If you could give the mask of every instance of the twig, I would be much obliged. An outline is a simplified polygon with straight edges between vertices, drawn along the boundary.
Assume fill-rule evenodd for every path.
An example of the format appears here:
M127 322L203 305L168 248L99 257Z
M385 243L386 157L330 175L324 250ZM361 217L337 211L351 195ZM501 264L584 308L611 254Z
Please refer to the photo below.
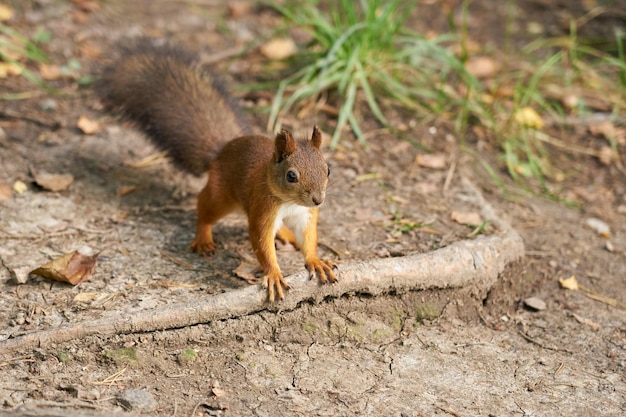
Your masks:
M248 49L248 46L243 46L235 47L217 52L202 58L202 64L207 65L211 65L224 60L241 55Z
M565 353L573 354L573 352L566 349L560 349L555 347L547 346L524 333L520 331L517 333L529 342L534 344L544 349L549 350L560 352L567 352Z
M600 155L599 151L592 150L569 143L566 143L560 140L542 132L536 130L535 137L541 141L571 153L577 153L594 157L598 158Z
M447 193L453 177L454 175L457 163L455 159L450 165L443 187L443 194Z
M107 385L110 387L118 384L119 377L125 372L127 368L126 367L113 374L101 381L89 381L90 384L95 385Z
M331 252L340 259L341 259L342 255L341 256L341 251L327 244L322 242L318 242L318 246L320 246L330 251Z
M200 402L196 404L191 413L190 416L193 417L196 415L196 412L199 407L204 404L204 402Z
M452 415L456 417L460 417L462 416L458 413L454 411L438 406L436 406L438 409L448 414Z
M18 361L25 362L35 362L35 360L29 357L16 357L18 358L13 358L0 362L0 367L8 365Z
M0 110L0 116L8 119L21 120L29 122L40 126L47 127L54 130L58 129L63 125L58 121L49 122L32 117L20 114L17 114L7 110Z

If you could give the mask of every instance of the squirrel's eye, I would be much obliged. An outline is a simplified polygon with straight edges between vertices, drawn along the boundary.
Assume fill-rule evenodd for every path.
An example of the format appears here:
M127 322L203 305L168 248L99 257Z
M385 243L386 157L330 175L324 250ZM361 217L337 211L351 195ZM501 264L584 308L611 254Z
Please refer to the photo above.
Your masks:
M330 168L331 167L327 166L327 175L329 178L330 174Z
M286 177L288 182L293 183L297 183L298 181L297 174L293 171L289 170L291 171L288 171Z

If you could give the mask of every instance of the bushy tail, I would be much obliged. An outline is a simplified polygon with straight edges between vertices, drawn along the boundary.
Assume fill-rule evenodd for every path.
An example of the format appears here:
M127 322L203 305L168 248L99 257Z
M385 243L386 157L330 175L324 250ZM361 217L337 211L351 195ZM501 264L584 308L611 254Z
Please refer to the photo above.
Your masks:
M236 137L241 136L249 129L248 119L234 103L220 83L200 66L199 58L180 47L171 44L142 39L122 48L120 58L103 70L96 90L102 102L108 110L121 113L125 118L132 121L160 148L167 151L177 166L197 176L206 173L211 162L225 143Z

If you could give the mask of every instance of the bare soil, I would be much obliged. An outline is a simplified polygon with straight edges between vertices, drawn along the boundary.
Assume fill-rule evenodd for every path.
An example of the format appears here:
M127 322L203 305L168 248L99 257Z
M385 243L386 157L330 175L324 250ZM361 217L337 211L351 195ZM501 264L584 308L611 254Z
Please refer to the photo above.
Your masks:
M491 205L524 238L526 258L506 266L496 283L480 290L462 288L352 293L302 301L289 310L274 304L253 313L173 329L87 337L14 350L0 350L0 414L27 416L143 414L198 416L210 415L305 416L540 415L617 416L626 414L626 193L624 171L586 156L561 155L554 160L567 175L562 187L582 207L574 208L538 197L506 199L472 157L460 150L460 143L445 122L425 124L398 114L412 139L446 159L445 169L429 169L415 162L425 151L367 124L371 137L367 150L347 135L339 149L327 155L332 167L331 184L320 222L321 252L341 264L426 253L472 238L473 229L451 220L451 212L477 212L481 209L467 195L467 178L478 186ZM49 81L61 94L39 93L25 100L3 101L0 116L0 185L11 187L18 179L28 186L23 193L12 192L0 204L0 345L28 334L107 317L132 317L147 311L250 288L250 284L232 272L251 255L243 216L225 218L216 229L217 253L208 260L188 252L195 225L195 195L205 181L179 173L166 162L141 167L136 163L156 152L136 130L104 114L89 88L78 88L73 78ZM216 60L224 51L235 51L251 39L266 37L283 22L269 9L257 5L234 17L225 2L136 1L132 2L47 1L19 2L11 25L26 35L45 27L53 36L45 48L53 63L80 62L80 75L92 74L121 41L137 35L167 37L200 51L233 86L256 79L264 59L255 50L234 61ZM73 250L100 254L94 276L75 287L31 275L25 284L16 284L11 271L29 270ZM476 40L497 46L508 9L477 0L470 7L469 31ZM557 1L525 2L515 5L516 26L538 21L551 34L562 29L563 13L579 14L578 5L567 8ZM444 30L441 10L452 2L423 2L414 24L424 30ZM41 172L73 175L74 181L66 191L50 192L35 184L34 177ZM303 136L314 122L330 133L334 122L322 114L284 120ZM279 262L286 276L302 270L301 255L288 246L279 251ZM0 79L2 92L35 91L23 78ZM242 100L264 127L263 94ZM468 142L497 166L497 150L470 136ZM612 228L608 239L585 225L589 217L599 217ZM597 145L587 128L572 129L572 144ZM81 115L100 122L101 128L89 136L76 127ZM593 294L560 288L558 279L573 276ZM543 301L547 308L536 312L523 303L531 295ZM491 223L484 235L497 236L505 230ZM622 305L607 304L607 297Z

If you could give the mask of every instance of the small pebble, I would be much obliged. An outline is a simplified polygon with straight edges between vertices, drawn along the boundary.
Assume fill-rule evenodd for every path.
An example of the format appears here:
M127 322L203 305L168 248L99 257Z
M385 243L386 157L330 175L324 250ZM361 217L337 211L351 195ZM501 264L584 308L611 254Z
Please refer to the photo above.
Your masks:
M530 297L524 300L524 302L525 306L533 310L537 311L541 311L546 309L547 308L546 303L542 300L536 297Z
M158 408L158 404L152 395L152 394L144 390L138 389L127 389L117 397L118 402L127 410L130 411L153 412Z
M43 100L40 105L42 110L47 111L53 111L57 109L58 105L57 101L51 98L50 98Z

